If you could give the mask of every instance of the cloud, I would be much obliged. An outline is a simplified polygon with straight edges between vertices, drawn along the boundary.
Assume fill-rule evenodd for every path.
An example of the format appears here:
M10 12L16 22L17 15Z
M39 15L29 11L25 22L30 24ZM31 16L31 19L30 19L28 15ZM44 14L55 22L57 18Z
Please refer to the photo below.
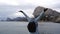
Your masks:
M16 14L17 11L22 10L26 12L24 13L32 14L32 12L35 8L37 6L41 6L49 8L55 9L59 11L60 7L60 0L0 0L0 16L4 16L5 17L11 15L13 16L18 14L19 13Z
M11 5L19 5L16 0L0 0L0 4L4 4Z
M18 13L15 12L18 12L19 10L22 10L25 11L27 13L28 11L30 11L29 14L31 13L31 10L33 10L35 8L35 5L32 5L32 4L27 4L27 5L19 5L19 6L13 6L13 5L0 5L0 16L4 18L4 17L8 17L8 16L13 17L13 16L16 17L16 16L19 16L17 15ZM32 9L30 10L30 9ZM20 16L20 15L19 15Z
M60 8L60 3L57 3L53 5L52 8L57 8L55 9Z
M43 6L48 8L53 8L54 4L56 4L56 3L58 4L58 3L60 3L60 0L0 0L0 6L1 4L5 4L5 5L22 6L20 8L24 8L24 7L26 8L27 7L29 8L29 7L32 7L32 6L34 7L33 5L35 5L35 6ZM28 5L29 4L29 5ZM29 7L28 7L29 6Z

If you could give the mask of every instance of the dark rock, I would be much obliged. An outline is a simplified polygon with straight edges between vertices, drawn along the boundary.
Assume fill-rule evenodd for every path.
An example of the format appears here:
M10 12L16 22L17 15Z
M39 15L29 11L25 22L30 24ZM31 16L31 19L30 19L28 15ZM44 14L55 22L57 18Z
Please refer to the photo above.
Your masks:
M60 16L60 13L55 10L52 10L52 9L39 6L37 7L36 7L33 13L34 17L36 17L42 12L40 11L45 11L45 15L44 13L45 16L43 18L42 17L40 21L43 21L41 20L45 21L49 21L56 22L60 22L60 18L59 20Z

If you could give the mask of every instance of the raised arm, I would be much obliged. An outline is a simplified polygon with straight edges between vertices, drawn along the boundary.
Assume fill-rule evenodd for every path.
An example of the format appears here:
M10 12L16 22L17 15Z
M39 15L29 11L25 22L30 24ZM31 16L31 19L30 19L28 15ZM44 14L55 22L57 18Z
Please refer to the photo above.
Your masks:
M28 21L30 21L30 18L22 11L18 11L21 12L24 14Z
M44 13L49 9L47 8L46 8L43 10L42 11L39 15L35 20L35 21L39 21L37 20L41 19L41 17L45 16Z
M40 18L44 15L44 11L42 11L36 19L35 17L35 21L38 21L40 19L42 19Z

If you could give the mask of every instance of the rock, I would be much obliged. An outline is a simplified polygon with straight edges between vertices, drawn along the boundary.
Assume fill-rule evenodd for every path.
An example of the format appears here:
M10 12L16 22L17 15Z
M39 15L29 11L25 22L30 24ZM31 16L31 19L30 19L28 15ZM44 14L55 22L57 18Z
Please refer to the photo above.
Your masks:
M57 18L58 19L54 22L59 23L60 23L60 18Z
M50 21L55 22L60 20L60 19L57 18L60 18L60 13L55 10L52 10L52 9L39 6L37 7L36 7L33 13L33 14L36 18L41 12L41 11L45 11L45 15L44 13L45 17L40 20L46 21Z
M45 7L41 7L39 6L35 8L33 15L36 17L41 13L42 10L43 12L44 8Z

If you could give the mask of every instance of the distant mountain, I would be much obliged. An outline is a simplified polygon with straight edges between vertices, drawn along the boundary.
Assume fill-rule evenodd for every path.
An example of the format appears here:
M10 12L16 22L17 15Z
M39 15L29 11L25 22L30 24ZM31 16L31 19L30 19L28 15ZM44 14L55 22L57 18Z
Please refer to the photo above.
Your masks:
M6 21L26 21L28 20L24 17L18 17L11 19L12 18L7 18Z

